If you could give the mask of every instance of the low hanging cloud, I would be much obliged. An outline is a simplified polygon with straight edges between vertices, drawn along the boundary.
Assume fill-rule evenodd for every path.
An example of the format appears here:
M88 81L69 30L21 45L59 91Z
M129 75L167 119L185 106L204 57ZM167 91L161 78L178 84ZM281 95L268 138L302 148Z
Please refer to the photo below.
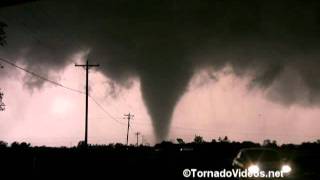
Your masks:
M159 141L167 137L172 114L177 102L187 89L188 84L194 73L203 68L210 68L214 71L218 71L228 65L238 77L248 76L252 77L251 88L259 88L268 91L267 97L276 102L284 105L299 104L306 106L315 106L319 105L320 75L319 46L320 24L319 14L320 2L305 2L300 0L284 1L235 1L205 0L201 1L165 0L138 1L132 0L111 1L87 0L65 2L49 0L45 0L22 5L2 8L0 12L0 20L8 24L7 33L7 45L0 49L0 56L21 61L30 69L48 76L50 71L58 71L71 63L70 58L75 54L90 49L89 57L91 62L100 63L99 70L120 86L129 87L131 77L139 78L141 82L141 89L145 103L152 118L156 136ZM32 80L31 87L41 87L43 82Z

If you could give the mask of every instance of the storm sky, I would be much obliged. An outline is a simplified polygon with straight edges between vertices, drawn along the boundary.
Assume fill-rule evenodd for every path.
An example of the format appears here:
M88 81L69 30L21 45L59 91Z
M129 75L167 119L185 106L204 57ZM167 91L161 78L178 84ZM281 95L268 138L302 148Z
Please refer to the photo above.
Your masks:
M96 141L101 143L105 137L109 142L121 140L125 130L122 126L122 114L132 111L137 118L136 129L144 132L151 143L180 136L189 139L196 134L202 134L207 138L228 135L238 140L251 140L260 141L265 138L274 138L282 142L299 142L317 137L320 94L319 65L320 3L316 1L233 1L209 0L195 1L171 0L131 1L127 0L115 1L86 0L65 2L50 0L43 0L15 6L0 8L0 20L6 23L7 45L0 48L0 56L55 81L63 82L77 89L83 89L84 78L82 69L72 67L75 62L82 62L88 59L94 63L99 63L100 67L92 71L93 76L90 81L90 93L98 99L108 111L121 122L92 122L90 133L97 136ZM1 71L1 87L5 92L7 111L1 112L0 116L3 121L0 135L9 141L23 139L33 140L38 137L82 137L83 102L84 97L48 84L42 80L19 71L6 65ZM92 115L101 114L98 107L91 104ZM52 134L39 127L39 123L52 129ZM57 140L57 145L65 142ZM69 135L67 129L73 129ZM45 139L40 143L48 143ZM100 95L94 94L98 91Z

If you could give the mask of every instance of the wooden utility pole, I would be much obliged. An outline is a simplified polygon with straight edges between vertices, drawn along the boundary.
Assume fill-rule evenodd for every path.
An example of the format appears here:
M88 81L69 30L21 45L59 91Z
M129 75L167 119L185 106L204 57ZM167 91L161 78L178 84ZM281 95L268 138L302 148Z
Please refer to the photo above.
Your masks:
M1 90L0 88L0 111L4 111L5 109L5 105L2 100L4 95L2 91Z
M138 148L139 144L139 138L140 132L136 132L135 134L137 139L136 145Z
M76 67L84 67L86 71L86 100L85 109L86 107L85 114L85 137L84 142L86 147L88 144L88 94L89 88L88 84L89 74L89 68L92 67L97 67L100 65L98 64L89 64L89 62L87 59L86 64L79 64L81 65L75 64Z
M5 105L2 100L4 95L4 94L1 90L0 88L0 111L4 111L5 109ZM0 64L0 67L1 69L4 68L2 64Z
M128 114L124 114L124 115L127 119L128 120L127 133L126 144L128 147L129 134L130 124L130 120L135 116L129 113Z

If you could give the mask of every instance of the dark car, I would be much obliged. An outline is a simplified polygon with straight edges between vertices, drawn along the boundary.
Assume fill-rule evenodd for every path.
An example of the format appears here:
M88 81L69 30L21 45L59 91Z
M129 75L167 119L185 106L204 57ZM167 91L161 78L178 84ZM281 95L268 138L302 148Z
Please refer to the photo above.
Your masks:
M243 170L247 170L248 172L253 174L263 172L266 176L270 176L272 175L267 173L270 173L281 173L281 177L285 177L287 178L291 177L292 171L292 165L288 162L282 158L279 152L275 150L266 148L247 148L240 150L240 151L234 160L232 164L234 168Z

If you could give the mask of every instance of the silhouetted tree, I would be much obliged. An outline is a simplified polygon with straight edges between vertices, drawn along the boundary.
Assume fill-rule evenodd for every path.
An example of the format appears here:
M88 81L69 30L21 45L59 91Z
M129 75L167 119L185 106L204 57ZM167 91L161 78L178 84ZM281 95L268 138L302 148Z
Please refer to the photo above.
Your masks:
M274 140L271 141L270 139L267 139L263 141L263 146L270 147L277 147L277 142Z
M179 144L181 145L186 143L184 141L182 138L177 138L178 145Z
M220 137L218 138L218 142L230 142L228 137L226 135L224 138Z
M30 143L22 142L21 144L20 142L20 147L23 148L28 148L32 145Z
M223 139L223 142L229 142L229 139L226 135Z
M114 146L114 148L119 149L123 148L125 146L121 143L116 143Z
M24 142L20 143L18 142L14 142L11 144L11 148L14 149L26 149L30 147L32 145L29 143Z
M199 144L204 143L203 137L198 135L195 135L194 140L193 142Z
M274 140L273 139L272 144L277 146L277 142L278 141Z
M263 141L263 146L267 146L267 145L271 144L271 140L269 139L267 139Z
M8 143L3 141L0 141L0 149L5 148L8 146Z
M77 148L86 148L86 143L84 141L80 141L77 146Z
M163 141L159 144L157 144L153 147L157 150L173 150L175 146L176 145L169 141Z

